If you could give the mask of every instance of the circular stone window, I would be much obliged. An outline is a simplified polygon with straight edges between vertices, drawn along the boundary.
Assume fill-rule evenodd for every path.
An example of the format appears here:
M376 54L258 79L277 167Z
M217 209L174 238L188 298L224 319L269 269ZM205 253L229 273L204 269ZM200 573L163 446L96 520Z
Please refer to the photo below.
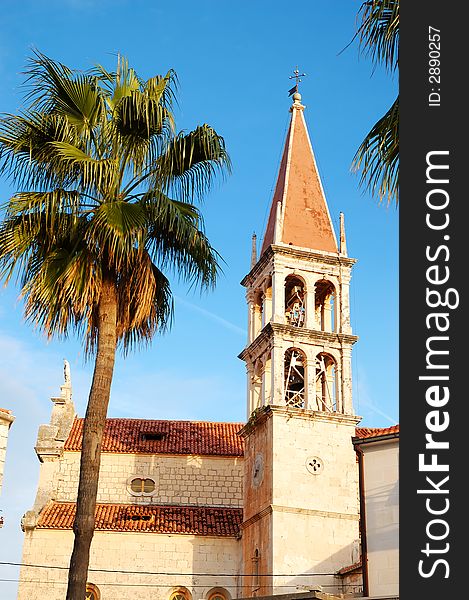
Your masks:
M308 457L305 464L307 469L309 473L317 475L318 474L322 473L324 466L322 459L316 456L310 456L312 457Z

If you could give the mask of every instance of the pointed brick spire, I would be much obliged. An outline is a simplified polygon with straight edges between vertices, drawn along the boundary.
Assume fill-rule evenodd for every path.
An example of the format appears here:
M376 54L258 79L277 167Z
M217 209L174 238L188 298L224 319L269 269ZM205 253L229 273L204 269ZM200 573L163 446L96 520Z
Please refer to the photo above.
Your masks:
M287 136L262 247L261 254L272 244L282 243L314 250L338 253L338 246L323 189L316 164L303 113L305 107L301 103L301 96L297 91L293 96L294 102L290 109L292 116Z

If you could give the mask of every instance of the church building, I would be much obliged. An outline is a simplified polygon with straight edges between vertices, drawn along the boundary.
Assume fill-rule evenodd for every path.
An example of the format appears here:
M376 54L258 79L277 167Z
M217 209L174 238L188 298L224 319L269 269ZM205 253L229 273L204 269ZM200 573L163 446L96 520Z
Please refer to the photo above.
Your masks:
M398 537L398 428L361 428L353 407L351 357L357 337L351 328L349 291L354 258L348 257L343 214L336 236L307 130L301 96L297 91L292 95L291 116L268 221L258 257L254 239L250 271L241 282L246 289L249 340L239 356L247 366L247 411L244 423L230 423L108 418L103 444L94 536L92 541L87 600L227 600L315 591L339 598L380 596L398 598ZM63 600L73 540L72 530L78 482L83 419L74 412L71 376L66 368L66 379L53 403L51 422L40 427L35 449L41 465L35 505L23 516L24 543L18 600Z

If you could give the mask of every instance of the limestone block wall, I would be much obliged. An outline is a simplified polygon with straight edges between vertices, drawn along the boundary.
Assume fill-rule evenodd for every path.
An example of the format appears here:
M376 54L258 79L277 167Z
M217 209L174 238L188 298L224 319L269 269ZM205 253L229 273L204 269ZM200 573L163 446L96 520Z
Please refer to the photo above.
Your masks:
M359 516L358 465L351 439L355 432L355 421L340 415L328 415L324 413L290 415L286 413L274 412L273 421L273 504L288 507ZM309 463L319 460L322 464L316 472Z
M103 453L101 464L97 502L102 503L144 503L242 507L242 499L243 459L234 457L214 457L132 454ZM78 485L80 452L65 452L55 473L56 501L75 501ZM131 493L129 483L133 477L148 477L155 480L156 486L154 494L150 496L136 496Z
M366 524L368 553L369 595L397 595L399 588L399 484L398 461L398 439L384 443L365 444L361 446L364 452L364 491L366 511Z
M255 431L248 436L245 443L244 466L244 521L247 521L272 504L272 419L270 418L257 423ZM253 472L255 468L255 460L258 455L261 455L263 459L262 472L258 480L253 480Z
M234 538L222 538L185 535L171 535L148 533L115 533L96 531L91 548L89 582L95 584L100 592L100 600L149 600L168 600L175 588L184 587L190 592L191 600L208 600L212 588L223 588L227 600L242 596L237 574L240 570L240 542ZM17 600L64 600L68 570L54 567L68 567L73 541L73 531L36 529L25 534L22 563L49 565L47 569L25 567L21 569ZM146 574L138 575L145 570Z
M298 586L314 587L321 586L329 593L337 593L341 590L342 582L336 574L339 569L353 564L359 560L358 524L358 516L325 515L321 517L310 513L283 509L274 509L273 514L272 539L273 537L272 558L274 572L285 574L286 576L274 577L272 583L272 594L294 593L298 591Z
M273 472L272 561L274 571L292 575L273 578L272 589L273 594L295 592L298 586L322 585L329 593L340 591L341 581L334 574L342 568L350 565L359 560L359 503L358 466L352 440L355 430L355 422L341 415L289 415L273 411ZM306 572L308 576L297 576Z
M329 592L340 592L343 583L336 575L339 570L359 561L359 494L357 457L352 442L357 418L338 414L331 415L306 411L271 407L265 415L261 415L246 439L245 462L245 499L243 534L244 572L252 573L255 550L260 549L260 573L273 573L286 575L262 578L262 594L281 594L298 592L298 586L322 585ZM258 487L253 483L252 466L255 456L263 453L265 474Z

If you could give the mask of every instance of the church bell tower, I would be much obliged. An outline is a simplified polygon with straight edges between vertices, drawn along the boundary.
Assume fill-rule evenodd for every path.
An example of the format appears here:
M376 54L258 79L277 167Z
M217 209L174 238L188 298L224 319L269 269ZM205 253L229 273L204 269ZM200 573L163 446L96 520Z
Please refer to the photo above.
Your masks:
M351 333L349 287L354 260L347 255L343 214L340 218L339 243L336 238L308 133L300 94L296 90L290 110L291 118L259 259L253 245L251 271L243 280L248 306L248 342L240 357L247 367L247 423L242 432L245 442L243 550L244 596L251 596L295 592L322 585L325 592L341 591L339 571L359 560L359 519L358 470L351 440L360 417L354 415L352 401L351 350L358 338Z

